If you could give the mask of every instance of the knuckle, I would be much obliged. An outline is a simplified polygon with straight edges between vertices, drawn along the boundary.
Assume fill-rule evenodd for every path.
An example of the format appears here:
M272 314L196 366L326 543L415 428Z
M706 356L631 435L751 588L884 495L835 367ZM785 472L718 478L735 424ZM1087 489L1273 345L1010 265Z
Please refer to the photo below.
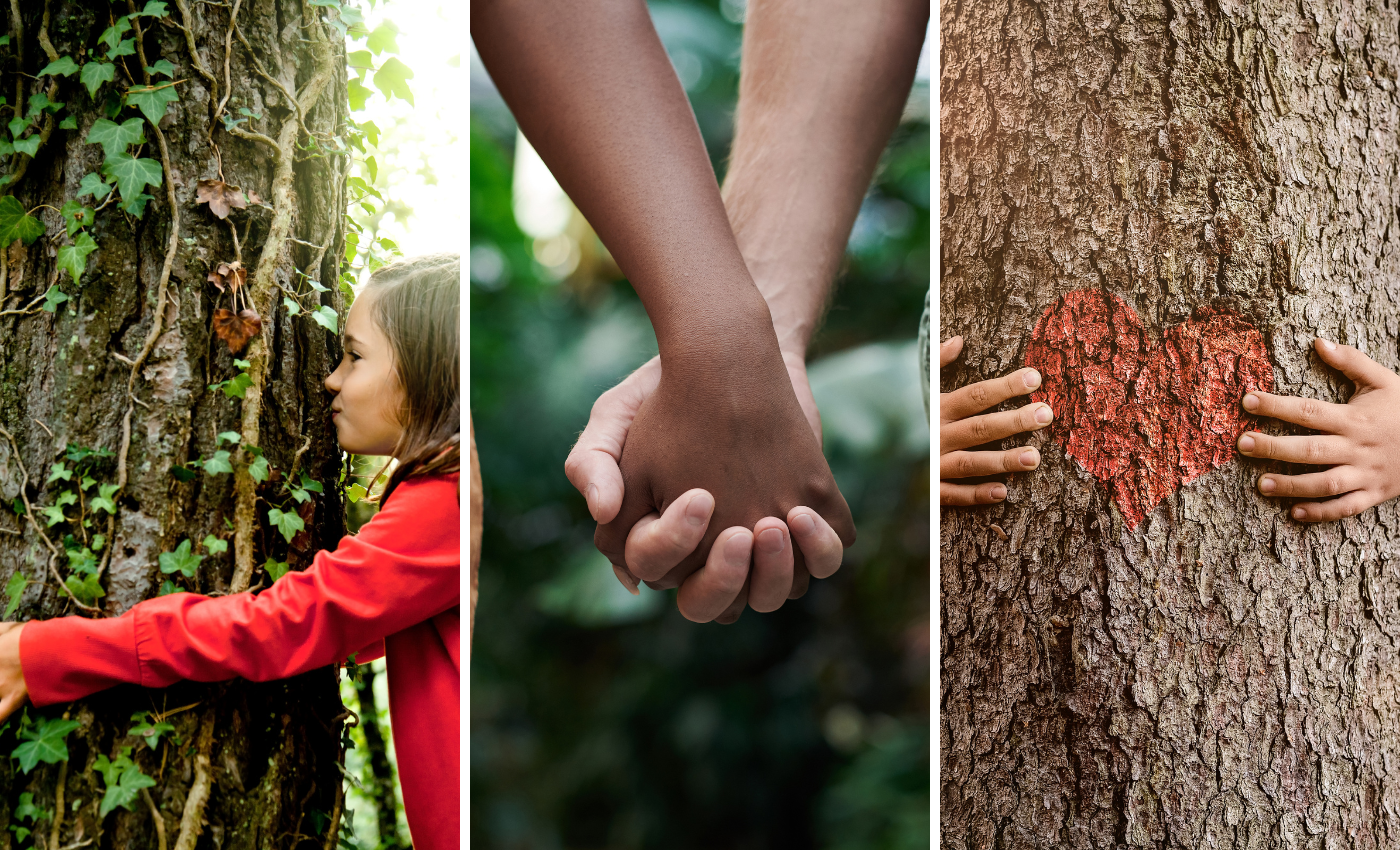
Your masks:
M982 443L987 442L990 438L990 428L986 417L978 417L970 421L970 433L973 439L978 443Z
M1323 485L1326 495L1334 495L1339 494L1345 491L1345 486L1340 476L1334 475L1329 475L1324 478Z
M991 394L990 389L984 381L968 386L968 396L972 402L982 408L990 404Z
M1313 399L1302 399L1298 408L1299 418L1307 422L1312 422L1321 414L1321 408L1318 402Z
M965 478L973 476L976 472L976 456L972 453L962 453L956 460L954 465L956 477Z
M1317 462L1324 454L1325 448L1319 440L1315 439L1308 439L1304 444L1304 457L1310 462Z

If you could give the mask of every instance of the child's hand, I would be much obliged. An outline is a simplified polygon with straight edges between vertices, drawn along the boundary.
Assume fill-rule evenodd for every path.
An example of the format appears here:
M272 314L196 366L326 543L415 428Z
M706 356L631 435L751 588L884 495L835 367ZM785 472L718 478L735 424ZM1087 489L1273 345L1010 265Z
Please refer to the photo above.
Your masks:
M1328 521L1355 515L1370 507L1400 495L1400 377L1351 346L1342 346L1317 338L1314 346L1321 359L1347 376L1357 387L1346 405L1252 391L1243 397L1243 408L1250 413L1279 419L1322 432L1319 436L1272 436L1249 430L1238 439L1239 452L1249 457L1331 467L1322 471L1298 475L1265 474L1258 479L1258 491L1268 496L1311 500L1296 504L1291 511L1292 518L1308 522Z
M19 644L23 623L0 623L0 721L1 723L23 704L27 697L27 689L20 663Z
M940 395L940 505L972 505L1001 502L1006 496L1006 487L997 481L977 485L952 483L948 480L1034 470L1041 457L1036 449L1028 446L1002 451L963 451L968 447L1043 428L1053 421L1053 413L1048 405L1041 403L1027 405L1015 411L975 415L1010 398L1030 393L1040 386L1041 378L1037 370L1025 368L1000 378L980 382ZM940 348L940 366L945 366L957 358L964 340L959 336L943 342Z

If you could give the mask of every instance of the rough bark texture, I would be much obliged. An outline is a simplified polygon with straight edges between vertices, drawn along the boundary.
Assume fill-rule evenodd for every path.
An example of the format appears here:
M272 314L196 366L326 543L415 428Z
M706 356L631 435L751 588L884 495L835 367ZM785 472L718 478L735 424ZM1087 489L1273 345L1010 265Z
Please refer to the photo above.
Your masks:
M1138 523L1087 468L1109 468L1103 447L1067 455L1063 428L1027 439L1043 451L1042 470L1011 479L1005 505L941 513L941 839L944 847L1376 848L1400 846L1400 652L1400 514L1394 501L1337 523L1306 527L1287 518L1287 504L1258 496L1252 483L1265 467L1237 456L1173 487ZM1399 172L1396 75L1400 21L1395 4L1214 0L996 0L990 3L944 3L942 19L942 336L966 335L966 355L941 375L944 391L1024 365L1036 323L1069 292L1092 289L1121 299L1142 319L1147 345L1161 345L1198 311L1224 311L1259 331L1277 391L1343 402L1352 387L1309 352L1314 332L1361 348L1392 369L1400 364ZM1078 360L1080 387L1093 382L1088 370L1120 354L1111 341L1095 356ZM1168 402L1189 404L1190 382L1167 381ZM1144 388L1124 380L1124 399L1105 411L1142 402ZM1058 347L1084 351L1085 336L1074 331ZM1119 476L1147 475L1129 463Z
M206 593L227 592L234 570L234 480L249 476L234 446L216 444L216 433L243 430L244 401L207 388L238 373L227 346L211 335L211 314L230 303L205 277L217 264L237 259L289 291L310 292L299 271L330 286L320 301L341 310L338 269L342 241L345 159L312 149L300 130L290 191L273 198L278 157L271 144L297 116L287 98L327 68L330 81L303 126L323 142L341 131L345 115L344 51L335 31L321 23L326 11L297 0L241 0L230 5L170 1L168 18L139 18L140 54L121 58L116 77L91 99L76 75L58 79L56 95L77 129L54 129L15 185L3 187L44 222L48 233L28 248L16 243L5 255L0 315L0 425L13 434L20 455L0 436L0 497L6 506L0 532L0 580L22 571L32 580L13 620L80 613L47 570L50 552L34 526L8 509L29 473L25 495L36 511L53 503L55 487L44 483L68 443L112 451L92 469L101 484L123 481L100 581L106 592L93 616L115 616L159 591L158 557L188 538L198 553L207 534L231 541L227 552L207 556L185 588ZM153 813L142 801L98 818L104 786L93 760L131 746L138 766L158 783L151 789L170 847L277 848L322 846L313 810L330 813L336 795L340 704L334 670L322 669L282 683L180 684L162 692L121 687L70 706L81 726L67 737L67 765L41 765L26 776L9 758L0 758L0 837L23 791L50 812L61 793L61 822L44 821L36 830L37 846L157 847ZM258 504L249 555L258 565L271 558L304 568L318 549L335 546L344 530L336 480L340 464L322 381L340 355L337 338L304 316L291 317L272 292L254 293L263 333L243 355L267 358L256 444L279 473L259 494L280 505L280 478L299 468L326 486L302 511L307 530L288 543L266 521L268 503ZM146 123L143 157L167 159L164 181L139 219L108 205L89 229L98 246L79 285L57 271L53 250L67 242L59 209L103 160L102 148L84 141L93 124L158 58L173 63L178 99L157 126ZM22 0L18 25L7 9L8 32L19 33L0 70L7 96L22 79L26 96L35 89L31 77L50 61L41 38L80 64L97 55L98 37L129 5L98 0ZM265 199L221 221L196 200L196 181L221 178ZM177 729L154 750L129 734L132 713L193 706L168 717ZM233 448L236 473L177 480L171 468L213 454ZM71 299L55 312L22 312L56 280ZM288 216L291 238L265 254L278 216ZM128 409L130 433L123 479L117 468ZM15 746L14 722L0 736L0 757ZM56 544L61 533L79 534L76 521L47 529ZM89 511L92 534L106 531L107 515ZM127 394L132 361L141 364L131 388L137 403ZM216 115L240 119L235 136ZM68 565L61 556L53 564L66 577ZM125 107L116 122L141 114ZM241 36L229 28L236 9ZM17 155L1 171L16 173Z

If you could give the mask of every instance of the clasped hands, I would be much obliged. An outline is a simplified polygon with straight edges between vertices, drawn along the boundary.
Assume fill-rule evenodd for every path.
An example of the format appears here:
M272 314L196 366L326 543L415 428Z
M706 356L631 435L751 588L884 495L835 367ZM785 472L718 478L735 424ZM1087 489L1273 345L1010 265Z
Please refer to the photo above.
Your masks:
M591 516L599 523L594 544L609 558L620 581L635 594L640 580L653 589L678 588L677 605L683 616L697 622L733 623L747 606L765 613L806 592L809 576L825 578L839 569L844 548L855 541L854 523L821 452L821 426L801 355L778 352L771 331L765 333L738 333L701 351L673 357L664 370L661 356L653 358L595 401L587 426L565 462L566 475L587 501Z

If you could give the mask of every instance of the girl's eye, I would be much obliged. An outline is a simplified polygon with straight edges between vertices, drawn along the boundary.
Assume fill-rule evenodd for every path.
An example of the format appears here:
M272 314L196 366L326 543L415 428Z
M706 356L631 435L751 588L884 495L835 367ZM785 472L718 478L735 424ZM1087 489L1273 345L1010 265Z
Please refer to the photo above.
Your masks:
M362 359L361 356L352 352L348 354L352 360L357 361L360 359Z

